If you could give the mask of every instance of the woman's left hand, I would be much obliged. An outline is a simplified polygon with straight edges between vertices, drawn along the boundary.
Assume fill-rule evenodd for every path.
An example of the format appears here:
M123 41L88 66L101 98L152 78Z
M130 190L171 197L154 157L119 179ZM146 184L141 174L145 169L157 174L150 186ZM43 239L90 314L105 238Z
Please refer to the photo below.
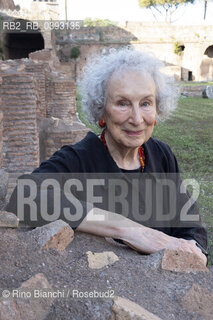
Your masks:
M173 237L165 234L166 233L149 228L143 227L141 228L129 228L127 232L128 236L124 235L124 236L120 238L124 241L123 242L133 249L137 251L150 254L158 251L164 249L178 250L193 253L199 256L206 266L207 261L207 257L204 255L199 247L197 247L195 240L188 240L180 238Z
M188 248L185 250L191 252L197 255L201 258L205 265L207 264L207 258L205 254L204 255L200 248L196 245L196 241L194 240L189 240L181 239L179 240L184 240L185 242L187 241ZM178 250L181 250L181 246L180 249Z

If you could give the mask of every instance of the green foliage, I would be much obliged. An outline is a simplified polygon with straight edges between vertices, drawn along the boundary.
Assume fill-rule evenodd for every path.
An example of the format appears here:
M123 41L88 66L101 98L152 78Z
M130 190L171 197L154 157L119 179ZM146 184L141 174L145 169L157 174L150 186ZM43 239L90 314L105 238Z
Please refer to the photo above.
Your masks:
M1 60L5 60L3 48L3 45L1 39L0 40L0 58Z
M80 54L80 50L79 47L73 47L71 50L71 58L76 59L78 58Z
M60 36L60 30L54 30L55 34L56 37Z
M188 2L192 3L195 1L191 0L138 0L139 6L142 7L148 8L152 6L163 6L167 7L178 6L184 4Z
M178 55L182 55L181 54L183 51L183 47L179 42L175 42L174 45L174 53Z
M171 22L171 17L174 12L180 7L178 6L184 5L190 3L194 3L195 0L138 0L138 3L141 8L147 8L151 10L153 14L157 21L156 15L154 14L152 9L156 10L156 13L164 16L165 20L166 21Z
M108 20L110 19L105 19L103 20L98 18L94 19L89 18L85 18L83 22L83 26L88 27L97 27L97 26L101 27L112 26L117 24L118 23Z
M99 41L103 41L104 40L103 37L103 32L101 30L98 32L99 36Z
M213 86L213 82L209 81L210 82L204 82L206 81L202 82L197 82L193 81L192 83L192 81L186 82L182 81L184 82L180 82L179 85L182 86L202 86L200 85L205 86Z
M87 117L85 113L82 109L82 101L81 103L82 98L80 92L79 93L79 89L77 86L76 95L76 104L78 116L79 120L83 122L86 126L86 127L91 129L94 133L99 134L101 133L101 129L98 125L94 124L91 124L87 119Z

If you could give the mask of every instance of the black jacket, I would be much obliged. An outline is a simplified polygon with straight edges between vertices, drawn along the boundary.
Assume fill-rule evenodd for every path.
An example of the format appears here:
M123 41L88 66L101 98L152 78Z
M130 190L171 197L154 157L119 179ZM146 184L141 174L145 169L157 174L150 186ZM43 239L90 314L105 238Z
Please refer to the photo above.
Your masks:
M121 173L121 169L117 165L99 138L94 133L89 132L86 137L75 145L66 145L52 155L50 159L41 163L39 167L33 171L32 175L38 174L55 173ZM143 146L144 148L146 163L144 173L176 174L176 176L180 177L178 165L175 157L168 145L154 138L150 138ZM207 249L207 235L206 230L202 227L200 222L187 227L179 222L179 216L176 216L176 222L175 226L165 227L160 226L155 228L172 236L187 239L195 239L203 248ZM17 209L15 205L17 195L15 190L10 200L10 202L7 208L8 211L16 212ZM196 202L191 208L191 214L198 214L198 209ZM86 214L76 223L69 223L74 230L81 222Z

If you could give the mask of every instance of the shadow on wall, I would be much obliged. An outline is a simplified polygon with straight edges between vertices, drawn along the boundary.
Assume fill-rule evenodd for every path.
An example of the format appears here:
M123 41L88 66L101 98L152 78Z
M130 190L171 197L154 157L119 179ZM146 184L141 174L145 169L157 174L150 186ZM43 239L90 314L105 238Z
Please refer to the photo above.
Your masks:
M13 59L15 59L28 58L29 54L36 51L44 49L44 39L41 33L42 32L37 31L32 33L24 32L23 33L19 32L7 32L5 31L2 37L2 43L4 60Z
M208 47L204 53L203 59L200 66L200 74L202 78L202 80L213 80L213 45L212 45Z
M181 80L184 81L193 81L195 80L195 76L194 76L192 71L186 68L182 67L181 68Z

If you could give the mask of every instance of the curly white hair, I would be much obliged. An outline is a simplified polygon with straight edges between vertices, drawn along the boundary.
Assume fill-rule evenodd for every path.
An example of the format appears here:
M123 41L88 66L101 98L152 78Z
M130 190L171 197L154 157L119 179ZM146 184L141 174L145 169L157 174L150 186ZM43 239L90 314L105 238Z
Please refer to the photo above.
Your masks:
M106 54L100 54L89 60L83 71L83 77L79 84L80 86L80 93L82 97L83 110L87 113L88 119L93 122L97 122L103 116L107 97L107 84L113 73L118 73L124 70L135 70L143 72L148 72L152 77L156 86L156 96L157 116L159 120L167 118L176 107L178 99L178 91L177 86L173 78L161 72L160 70L164 65L160 60L149 54L134 50L133 48L126 47L118 50L112 49Z

